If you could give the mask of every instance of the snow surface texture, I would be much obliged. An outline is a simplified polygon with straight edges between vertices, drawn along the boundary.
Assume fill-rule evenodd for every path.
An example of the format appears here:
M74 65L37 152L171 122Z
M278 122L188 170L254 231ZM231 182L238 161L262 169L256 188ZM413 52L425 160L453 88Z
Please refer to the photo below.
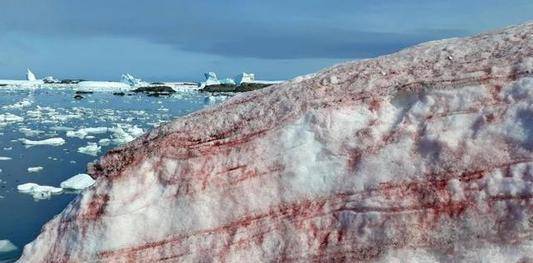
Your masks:
M20 262L176 262L240 262L244 259L251 262L376 261L390 262L408 258L410 262L529 262L533 256L533 22L474 37L430 42L383 57L338 65L318 73L297 78L279 85L236 96L222 104L176 120L108 153L88 170L97 181L46 225L36 240L25 246Z

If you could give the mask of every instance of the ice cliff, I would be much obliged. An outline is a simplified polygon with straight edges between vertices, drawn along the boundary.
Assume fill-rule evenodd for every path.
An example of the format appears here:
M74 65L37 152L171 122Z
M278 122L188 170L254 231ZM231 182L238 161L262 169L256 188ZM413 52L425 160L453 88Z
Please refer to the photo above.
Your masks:
M21 262L237 262L392 261L396 259L429 262L529 262L533 255L533 22L468 38L429 42L387 56L338 65L315 74L297 78L279 85L236 96L219 106L206 109L162 126L126 145L109 152L88 170L97 181L43 228L42 233L24 249Z

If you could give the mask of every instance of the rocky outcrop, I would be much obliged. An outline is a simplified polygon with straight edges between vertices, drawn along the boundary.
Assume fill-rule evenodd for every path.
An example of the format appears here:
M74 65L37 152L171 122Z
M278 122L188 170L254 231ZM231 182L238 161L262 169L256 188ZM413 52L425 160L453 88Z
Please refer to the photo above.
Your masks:
M533 22L499 31L466 38L430 42L383 57L338 65L313 75L301 77L273 87L238 95L221 105L186 116L158 128L125 146L112 150L89 170L97 182L47 224L37 239L23 249L22 262L205 262L237 262L390 261L396 258L431 261L465 261L528 262L533 256Z

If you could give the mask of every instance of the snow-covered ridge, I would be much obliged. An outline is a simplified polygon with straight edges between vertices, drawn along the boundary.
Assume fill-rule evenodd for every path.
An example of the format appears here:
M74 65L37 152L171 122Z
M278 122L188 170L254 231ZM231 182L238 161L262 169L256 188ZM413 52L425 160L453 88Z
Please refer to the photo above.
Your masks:
M473 37L431 42L375 59L338 65L315 74L285 82L277 86L239 95L222 104L171 122L122 147L112 150L89 170L98 181L44 227L40 236L24 248L22 262L60 261L137 262L175 261L190 262L207 261L240 262L244 259L256 262L314 261L387 262L403 259L430 262L486 261L525 262L533 258L533 208L533 137L530 129L533 110L533 22Z

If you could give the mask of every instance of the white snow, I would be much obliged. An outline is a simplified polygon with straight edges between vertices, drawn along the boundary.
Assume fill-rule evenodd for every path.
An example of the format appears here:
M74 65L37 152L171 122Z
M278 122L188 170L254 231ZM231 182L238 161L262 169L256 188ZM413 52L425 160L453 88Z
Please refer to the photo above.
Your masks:
M92 142L88 142L87 146L79 147L77 152L93 156L97 156L98 154L101 150L101 146L100 146L96 143Z
M61 182L60 186L64 189L78 190L82 190L93 185L95 181L92 177L87 174L78 174L62 182Z
M39 185L35 183L26 183L17 186L17 190L22 193L28 194L32 195L34 199L47 199L54 195L62 193L63 189L61 188L54 187L50 186L45 186Z
M7 240L0 240L0 253L8 253L17 250L17 248L11 241Z
M20 140L23 144L31 146L38 145L42 145L59 146L65 144L65 140L59 137L54 137L56 138L51 138L43 140L36 141L25 139L20 139Z
M41 171L45 168L38 166L36 167L31 167L27 168L27 171L30 173L36 173Z

